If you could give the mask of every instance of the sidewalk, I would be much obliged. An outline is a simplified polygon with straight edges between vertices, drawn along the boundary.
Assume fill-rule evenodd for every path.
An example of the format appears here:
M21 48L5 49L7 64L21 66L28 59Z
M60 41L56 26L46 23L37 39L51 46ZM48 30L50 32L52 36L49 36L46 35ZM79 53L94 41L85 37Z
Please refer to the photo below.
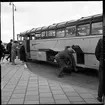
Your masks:
M93 94L85 89L84 88L76 87L75 87L71 85L61 83L56 81L48 80L48 79L32 73L29 69L24 67L25 66L20 63L22 62L18 60L20 59L16 59L16 61L17 65L10 65L12 64L6 61L1 66L1 84L2 100L2 104L88 104L101 104L101 103L97 101L96 96L97 98L97 94Z

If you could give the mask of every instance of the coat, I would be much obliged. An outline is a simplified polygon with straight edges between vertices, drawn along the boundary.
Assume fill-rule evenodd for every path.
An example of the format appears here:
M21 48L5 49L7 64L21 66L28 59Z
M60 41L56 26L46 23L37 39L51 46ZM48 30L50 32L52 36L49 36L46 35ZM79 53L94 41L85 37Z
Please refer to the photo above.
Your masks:
M1 43L0 46L0 61L1 59L4 55L5 53L5 49L3 45Z
M26 63L26 54L24 45L23 44L20 48L19 52L20 54L20 59L21 61L25 61Z
M104 61L103 56L103 39L102 38L100 39L99 40L95 49L95 55L100 64L100 66L104 67L103 66L103 59Z
M67 67L67 61L72 62L72 55L73 51L64 50L60 52L56 55L55 54L55 58L57 62L61 68L66 67Z
M11 51L12 43L8 43L7 46L7 48L6 48L9 53L11 53Z
M13 43L11 49L11 57L12 59L16 59L16 54L17 48L15 47L17 47L16 43Z

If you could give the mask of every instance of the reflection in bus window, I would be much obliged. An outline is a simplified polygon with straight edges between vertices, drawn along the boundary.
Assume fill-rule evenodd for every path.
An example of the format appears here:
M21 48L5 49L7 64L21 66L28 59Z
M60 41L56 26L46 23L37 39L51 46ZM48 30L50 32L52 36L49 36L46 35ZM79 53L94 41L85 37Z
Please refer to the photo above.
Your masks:
M41 36L42 36L43 39L46 35L46 33L47 32L43 31Z
M76 27L74 26L69 26L71 27L66 27L66 37L75 36L76 36Z
M96 23L92 23L92 34L102 34L103 33L102 28L102 22L98 22Z
M29 40L29 37L27 37L27 40Z
M25 37L21 37L21 40L25 39L23 38Z
M36 37L32 36L32 40L36 39L34 38Z
M51 31L47 31L46 37L48 38L53 37L55 37L55 30L49 30Z
M85 36L90 34L90 24L87 24L83 25L79 25L77 28L77 34L80 36Z
M50 30L49 32L49 36L55 36L55 30Z
M40 33L36 33L38 34L35 34L36 39L40 39L41 38L41 34Z
M56 35L56 37L64 37L65 35L65 30L63 29L58 29Z

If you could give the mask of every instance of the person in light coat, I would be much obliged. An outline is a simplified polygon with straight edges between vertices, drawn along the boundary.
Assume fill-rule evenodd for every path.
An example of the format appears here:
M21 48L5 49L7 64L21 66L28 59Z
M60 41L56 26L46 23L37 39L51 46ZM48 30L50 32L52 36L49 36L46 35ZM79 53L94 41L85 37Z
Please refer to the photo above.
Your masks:
M15 61L16 57L17 45L17 41L14 41L12 44L11 51L11 55L12 65L16 65Z

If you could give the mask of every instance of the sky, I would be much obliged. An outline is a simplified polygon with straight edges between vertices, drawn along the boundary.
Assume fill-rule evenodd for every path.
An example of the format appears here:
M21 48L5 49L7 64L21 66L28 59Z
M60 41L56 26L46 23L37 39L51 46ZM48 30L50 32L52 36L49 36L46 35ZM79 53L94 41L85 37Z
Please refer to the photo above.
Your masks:
M101 1L78 1L70 2L72 1L55 2L51 1L53 2L13 2L16 7L16 11L14 12L15 28L15 40L17 40L17 34L18 34L25 31L30 30L33 28L41 27L44 26L48 26L54 23L56 23L73 20L78 19L82 17L94 15L98 14L102 14L103 12L103 2ZM12 7L13 6L9 5L9 2L1 2L1 38L2 42L7 43L13 38L13 28L12 11Z

